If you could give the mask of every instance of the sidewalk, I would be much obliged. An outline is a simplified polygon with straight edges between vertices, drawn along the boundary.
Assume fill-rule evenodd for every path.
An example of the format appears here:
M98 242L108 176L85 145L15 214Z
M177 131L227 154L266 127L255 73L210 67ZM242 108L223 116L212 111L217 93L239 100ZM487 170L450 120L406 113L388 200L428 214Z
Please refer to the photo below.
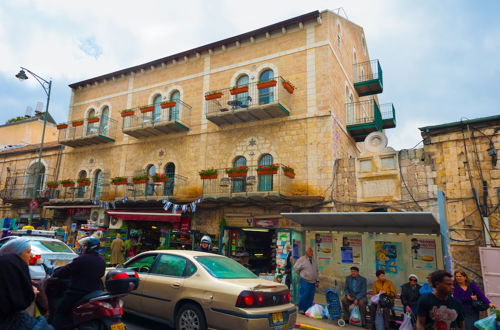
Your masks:
M360 327L348 325L344 327L339 327L336 320L318 319L313 319L301 314L298 314L296 323L303 325L298 329L304 329L317 330L322 329L326 330L331 329L357 329L359 330L364 328Z

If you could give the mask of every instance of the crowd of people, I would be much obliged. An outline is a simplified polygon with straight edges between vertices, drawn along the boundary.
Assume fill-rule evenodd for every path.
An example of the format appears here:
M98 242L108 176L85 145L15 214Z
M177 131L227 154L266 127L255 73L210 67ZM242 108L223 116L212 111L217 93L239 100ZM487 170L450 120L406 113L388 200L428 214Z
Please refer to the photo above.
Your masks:
M384 270L376 270L375 275L376 279L373 283L373 289L368 299L367 279L360 275L359 267L353 266L350 270L350 275L346 277L344 285L344 294L341 300L344 322L349 323L350 310L352 306L357 306L359 310L363 327L368 329L367 314L369 310L372 329L390 329L394 306L397 298L401 300L404 312L416 317L414 327L419 330L430 329L458 329L471 330L475 329L474 322L480 319L480 310L497 307L489 301L477 284L470 280L464 271L458 270L452 274L443 270L438 270L430 274L423 285L419 284L419 277L413 273L408 276L408 282L402 285L398 298L398 291L391 280L387 279ZM316 262L313 256L313 250L309 247L303 256L296 261L293 268L300 278L300 299L298 305L299 313L303 314L312 306L316 289L319 285L319 275ZM382 320L380 325L378 320Z

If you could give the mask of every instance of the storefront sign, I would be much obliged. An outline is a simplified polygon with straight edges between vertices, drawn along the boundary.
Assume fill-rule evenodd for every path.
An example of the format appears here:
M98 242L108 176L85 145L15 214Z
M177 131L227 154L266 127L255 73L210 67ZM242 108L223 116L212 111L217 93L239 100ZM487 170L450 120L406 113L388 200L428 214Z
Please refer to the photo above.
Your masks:
M419 269L424 269L431 270L437 268L436 261L436 243L434 239L425 239L411 238L411 247L412 263L414 268Z
M401 250L401 242L388 242L377 241L375 244L375 252L376 270L383 270L388 273L398 274L398 255Z
M362 259L362 235L344 235L343 237L341 251L341 262L344 263L356 264L360 264Z
M190 230L191 220L191 219L192 218L183 216L184 217L181 217L180 229L182 232L186 232Z
M90 215L91 208L69 208L65 210L67 215L79 216L86 215Z
M253 219L253 226L255 227L270 228L274 228L278 226L279 224L279 220L278 218L275 218L271 219Z

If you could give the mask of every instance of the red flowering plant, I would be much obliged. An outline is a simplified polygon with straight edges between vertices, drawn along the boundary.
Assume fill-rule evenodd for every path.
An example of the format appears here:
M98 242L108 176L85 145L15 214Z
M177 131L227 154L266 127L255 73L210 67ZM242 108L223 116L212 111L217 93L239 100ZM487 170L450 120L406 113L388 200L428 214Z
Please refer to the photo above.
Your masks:
M248 171L248 166L241 166L237 167L231 168L226 168L226 170L225 170L227 174L238 173L247 173Z
M156 174L152 175L152 178L154 182L167 182L169 179L169 177L165 174L154 173Z
M264 165L259 165L257 169L257 174L260 175L269 175L276 174L278 170L279 166L278 165L273 163L274 164Z

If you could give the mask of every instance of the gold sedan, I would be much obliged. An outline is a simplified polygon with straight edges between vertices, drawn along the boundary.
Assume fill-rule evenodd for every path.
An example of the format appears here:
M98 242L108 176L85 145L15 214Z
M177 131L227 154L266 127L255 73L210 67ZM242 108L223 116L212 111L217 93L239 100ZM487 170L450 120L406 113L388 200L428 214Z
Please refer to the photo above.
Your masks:
M201 252L180 250L159 250L142 253L125 263L123 267L135 270L140 276L140 287L124 298L124 311L169 324L177 329L207 329L207 327L219 329L290 329L294 327L297 315L296 306L290 302L290 293L285 285L261 279L234 260L223 256Z

